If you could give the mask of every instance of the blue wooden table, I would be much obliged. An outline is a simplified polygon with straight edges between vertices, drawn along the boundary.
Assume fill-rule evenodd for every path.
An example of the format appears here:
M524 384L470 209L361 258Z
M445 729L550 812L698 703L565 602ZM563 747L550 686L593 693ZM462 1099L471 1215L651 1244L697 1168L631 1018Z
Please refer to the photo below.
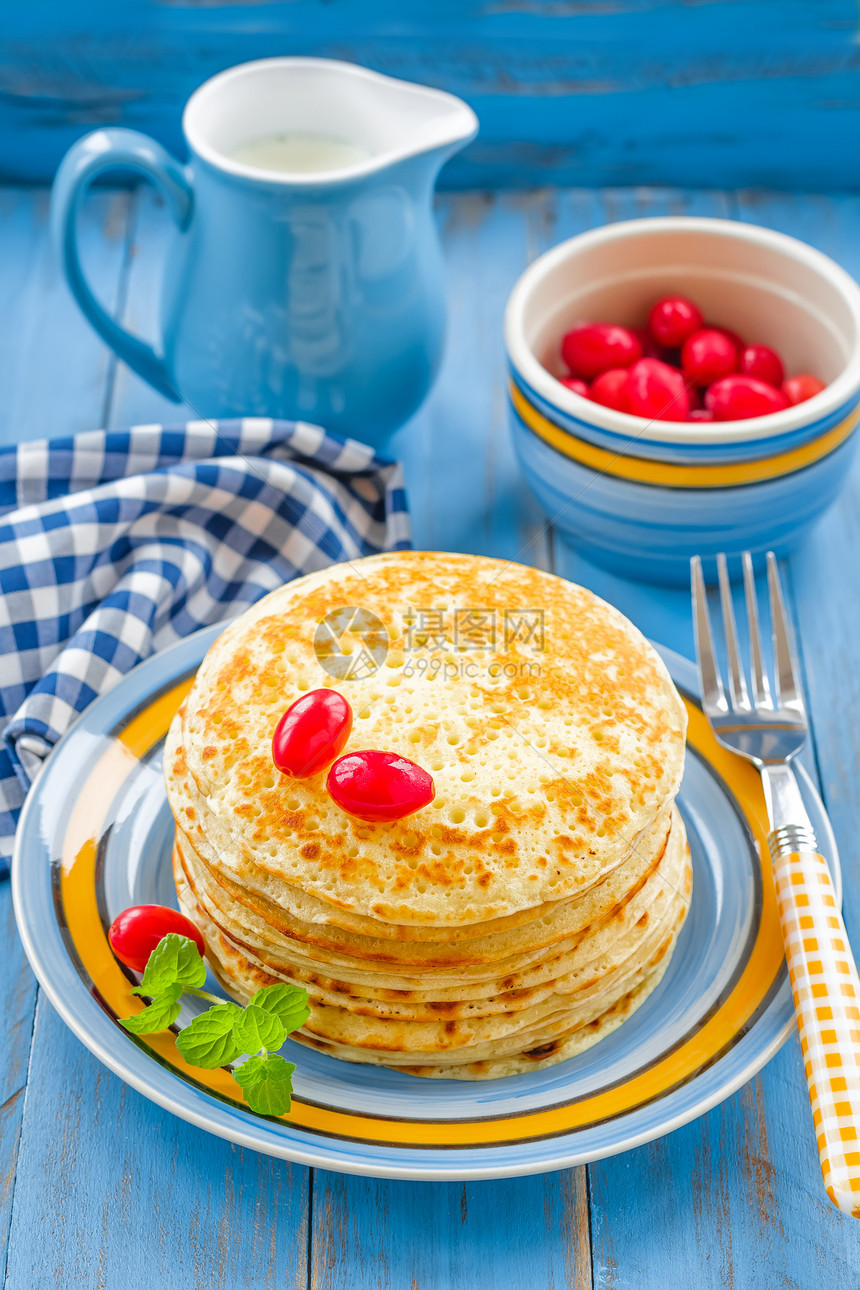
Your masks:
M236 63L286 54L346 59L389 75L445 88L470 102L482 123L478 138L444 168L442 183L451 187L523 188L537 184L676 183L713 186L754 184L830 191L858 186L856 143L860 120L857 0L471 0L73 0L7 0L0 23L0 179L49 183L67 147L84 132L109 123L145 130L174 151L182 149L180 117L187 96L206 78Z
M860 1223L843 1217L829 1204L821 1184L798 1045L793 1038L764 1071L726 1103L669 1137L613 1159L546 1177L464 1185L391 1183L310 1171L243 1151L172 1118L108 1074L68 1032L38 992L17 940L7 883L0 888L0 915L6 928L0 973L0 1261L8 1290L134 1290L289 1287L312 1290L498 1290L502 1287L663 1290L667 1287L844 1290L860 1285ZM405 463L417 546L488 553L541 565L587 585L619 606L648 634L691 656L692 630L687 595L635 585L600 571L559 540L520 483L506 430L501 318L507 292L529 259L554 242L609 220L669 212L733 216L779 228L824 249L860 278L860 198L642 189L449 195L438 211L449 264L451 329L446 365L430 400L394 445ZM0 442L184 417L112 359L75 310L49 247L45 189L0 188ZM847 928L860 946L858 719L860 715L860 468L839 503L787 569L814 722L814 760L842 851ZM151 329L166 220L149 190L95 193L84 215L83 242L93 281L112 310L134 329Z

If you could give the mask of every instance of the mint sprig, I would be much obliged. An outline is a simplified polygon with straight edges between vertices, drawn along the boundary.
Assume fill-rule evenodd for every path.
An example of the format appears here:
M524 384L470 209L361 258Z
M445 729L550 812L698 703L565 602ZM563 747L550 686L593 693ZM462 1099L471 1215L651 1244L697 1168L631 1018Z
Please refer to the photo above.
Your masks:
M141 1035L169 1029L180 1013L182 993L207 999L214 1005L202 1013L177 1035L176 1048L188 1063L207 1070L229 1065L245 1054L245 1060L230 1070L251 1110L262 1115L281 1115L290 1111L294 1065L274 1051L282 1045L287 1035L302 1026L310 1015L306 990L281 983L258 990L245 1008L226 1002L201 988L206 978L206 965L194 941L172 932L163 938L149 956L140 986L132 991L151 1000L141 1013L119 1021L132 1034Z
M206 1069L213 1069L230 1064L244 1052L243 1046L234 1039L234 1028L242 1015L242 1010L238 1005L225 1003L216 1005L198 1016L177 1036L176 1045L179 1052L190 1064Z
M277 1017L283 1025L287 1033L300 1028L309 1018L308 994L305 990L285 984L278 984L261 988L250 999L248 1007L254 1006L261 1008ZM279 1046L272 1043L265 1046L272 1048Z
M181 1005L178 1001L183 989L178 986L170 986L157 996L141 1013L129 1018L122 1020L121 1024L132 1033L137 1034L153 1033L166 1029L175 1022L181 1010Z
M282 1115L290 1110L292 1089L291 1076L296 1066L277 1054L267 1052L249 1058L234 1069L233 1076L240 1085L249 1104L263 1114Z
M140 986L134 989L133 993L154 998L173 985L181 987L181 991L202 986L206 978L206 966L194 941L176 933L170 933L161 939L148 958Z
M278 1051L287 1035L287 1029L278 1017L261 1006L250 1002L243 1011L241 1016L235 1023L233 1035L242 1052L256 1053L263 1049Z

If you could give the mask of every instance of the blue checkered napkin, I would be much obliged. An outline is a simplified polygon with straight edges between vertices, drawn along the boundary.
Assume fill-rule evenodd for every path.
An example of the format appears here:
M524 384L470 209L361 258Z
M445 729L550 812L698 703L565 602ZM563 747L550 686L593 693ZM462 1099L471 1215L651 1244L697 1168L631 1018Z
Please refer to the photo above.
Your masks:
M409 545L409 525L400 469L358 443L338 440L313 425L258 419L143 426L121 433L94 432L0 450L0 874L7 873L16 823L28 787L48 753L79 712L147 656L198 629L235 614L288 579L332 563Z

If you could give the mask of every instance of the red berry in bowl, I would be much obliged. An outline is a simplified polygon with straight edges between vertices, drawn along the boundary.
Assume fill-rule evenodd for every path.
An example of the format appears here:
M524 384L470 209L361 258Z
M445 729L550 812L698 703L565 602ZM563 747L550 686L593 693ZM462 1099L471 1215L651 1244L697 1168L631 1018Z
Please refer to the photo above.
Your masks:
M679 296L667 296L657 301L650 311L648 325L652 336L659 344L670 348L680 346L692 333L703 327L703 317L697 306L687 298Z
M826 388L826 384L814 376L807 374L803 374L786 379L782 385L782 392L790 405L794 406L811 398Z
M412 814L430 803L435 795L435 786L431 775L413 761L396 753L373 750L363 750L344 755L332 765L327 778L327 788L333 800L347 813L369 822L390 822Z
M116 916L108 932L108 940L114 954L124 965L138 972L143 972L151 953L165 936L174 933L194 941L201 955L205 955L205 944L201 933L189 919L174 909L159 905L141 905L128 908Z
M577 327L567 332L563 338L561 346L562 357L574 377L590 380L611 368L629 367L641 357L641 346L635 335L628 328L610 324L591 323Z
M590 396L593 401L612 409L623 412L629 411L627 389L630 373L627 369L614 368L607 371L596 377L591 387Z
M690 335L684 343L681 354L682 368L685 379L693 384L706 386L736 371L738 354L735 345L723 332L713 329L701 329Z
M690 408L689 398L681 372L659 360L646 358L638 361L630 371L627 392L630 412L650 420L685 421Z
M586 382L578 378L560 378L560 383L568 389L584 398L589 398L589 388Z
M765 415L784 410L789 404L784 394L770 385L751 377L737 374L728 376L714 383L708 390L705 396L706 408L712 412L716 421L742 420Z
M740 335L735 331L725 327L714 325L709 325L709 329L718 331L732 341L739 353L746 347L746 343Z
M755 378L778 388L782 385L784 378L784 367L780 356L772 349L763 345L754 344L745 347L741 352L738 369L742 374Z
M284 774L298 778L310 776L329 766L344 748L352 728L352 713L349 703L338 691L331 689L317 689L304 694L289 707L278 722L272 739L272 755L275 766Z

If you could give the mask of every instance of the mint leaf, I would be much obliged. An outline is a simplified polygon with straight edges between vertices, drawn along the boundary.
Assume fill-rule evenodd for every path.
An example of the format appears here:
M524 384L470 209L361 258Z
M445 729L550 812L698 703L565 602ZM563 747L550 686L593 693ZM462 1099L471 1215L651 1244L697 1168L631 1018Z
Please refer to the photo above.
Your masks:
M169 987L177 985L183 989L202 986L206 977L206 967L194 941L175 933L170 933L161 940L149 956L140 986L135 988L134 993L153 997L160 994Z
M270 1012L280 1020L288 1034L304 1025L310 1014L307 991L287 984L278 984L262 988L253 995L249 1003Z
M131 1034L148 1034L168 1029L176 1020L181 1010L181 1004L177 1001L182 992L181 986L175 985L167 988L153 1000L151 1004L139 1014L119 1021Z
M188 1063L206 1069L212 1069L229 1064L245 1051L234 1039L234 1027L242 1015L242 1009L234 1004L216 1005L198 1016L176 1038L176 1047Z
M250 1002L236 1023L233 1033L234 1038L240 1046L243 1053L256 1054L262 1048L277 1050L285 1040L287 1032L283 1023L276 1015Z
M291 1076L296 1066L277 1054L268 1053L260 1056L252 1056L233 1070L233 1077L242 1089L245 1100L252 1111L265 1115L282 1115L290 1111L292 1089Z

